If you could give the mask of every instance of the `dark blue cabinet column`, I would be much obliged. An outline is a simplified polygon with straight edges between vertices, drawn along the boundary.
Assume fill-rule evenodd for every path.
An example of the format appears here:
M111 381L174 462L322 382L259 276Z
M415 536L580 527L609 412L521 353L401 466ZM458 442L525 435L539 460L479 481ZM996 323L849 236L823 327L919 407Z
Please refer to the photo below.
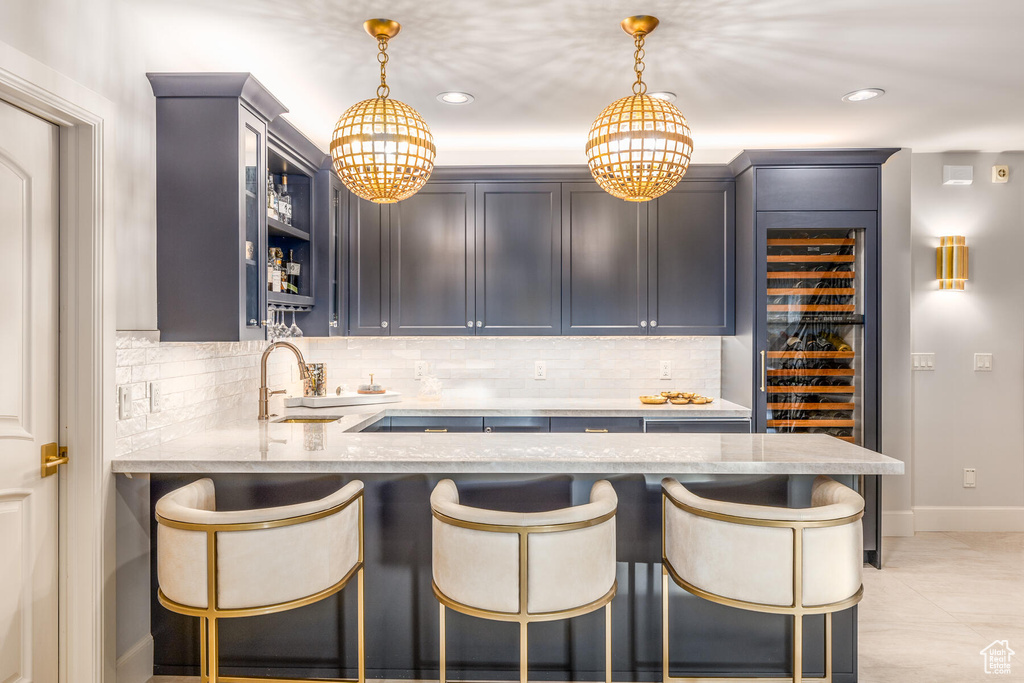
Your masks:
M476 255L476 333L482 335L558 335L561 330L561 196L559 183L496 183L476 185L475 251Z

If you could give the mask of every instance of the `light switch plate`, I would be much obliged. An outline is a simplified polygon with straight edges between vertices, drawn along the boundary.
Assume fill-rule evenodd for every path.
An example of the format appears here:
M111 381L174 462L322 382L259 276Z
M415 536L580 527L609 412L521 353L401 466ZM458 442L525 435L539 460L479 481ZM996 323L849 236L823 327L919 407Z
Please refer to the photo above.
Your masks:
M976 468L963 468L963 488L976 488Z
M131 387L127 385L122 385L118 387L118 419L123 420L132 417L132 394Z
M159 383L154 381L148 384L149 393L150 413L157 413L161 411L162 407L162 392Z
M991 372L993 363L993 353L974 353L974 371Z
M935 367L935 353L912 353L912 369L915 371L934 371Z

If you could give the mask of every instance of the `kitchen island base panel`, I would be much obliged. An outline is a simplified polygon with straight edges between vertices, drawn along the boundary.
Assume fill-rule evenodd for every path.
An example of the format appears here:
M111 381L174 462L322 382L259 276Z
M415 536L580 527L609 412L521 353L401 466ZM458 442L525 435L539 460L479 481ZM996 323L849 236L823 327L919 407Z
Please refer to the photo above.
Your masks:
M617 594L612 603L612 668L614 681L661 682L660 475L612 474L497 475L279 474L209 474L218 488L218 509L246 509L313 500L358 477L365 483L366 678L438 680L438 603L431 590L431 523L429 495L437 481L448 476L458 483L461 501L467 505L528 512L585 504L594 481L608 478L619 496L617 520ZM290 612L224 622L221 628L221 670L232 675L272 675L282 677L355 677L355 597L344 593ZM753 613L704 601L670 585L672 676L789 677L792 670L792 619L785 616ZM532 680L604 680L604 611L599 611L564 621L530 625L530 676ZM483 621L449 610L446 637L449 680L516 680L519 666L518 625ZM700 495L760 504L802 506L808 504L812 475L693 475L678 477ZM198 620L168 612L155 599L155 545L151 554L153 582L152 628L155 644L155 675L195 675L199 672ZM834 682L856 682L857 607L834 614ZM804 675L809 679L824 675L824 617L812 616L804 621ZM152 474L150 484L153 504L165 493L199 478L196 474ZM835 477L854 486L856 477Z

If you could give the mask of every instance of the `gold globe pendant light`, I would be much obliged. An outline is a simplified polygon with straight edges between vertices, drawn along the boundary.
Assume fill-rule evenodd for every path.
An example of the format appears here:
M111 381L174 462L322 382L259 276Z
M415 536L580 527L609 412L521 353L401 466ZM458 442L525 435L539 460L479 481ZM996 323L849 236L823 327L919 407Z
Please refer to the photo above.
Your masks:
M344 112L336 124L331 145L332 164L344 185L357 196L375 203L394 203L412 196L422 188L432 174L436 149L429 127L417 111L403 102L389 98L389 88L386 82L387 47L389 40L400 32L400 23L387 19L372 19L364 22L364 29L378 41L378 61L380 65L380 82L376 98L361 101Z
M623 30L635 37L635 79L632 96L624 97L607 106L592 124L586 147L589 168L598 185L611 195L631 202L644 202L658 197L674 187L687 171L693 148L690 130L682 113L670 102L647 95L647 86L642 80L645 37L657 27L659 21L655 16L632 16L620 22Z

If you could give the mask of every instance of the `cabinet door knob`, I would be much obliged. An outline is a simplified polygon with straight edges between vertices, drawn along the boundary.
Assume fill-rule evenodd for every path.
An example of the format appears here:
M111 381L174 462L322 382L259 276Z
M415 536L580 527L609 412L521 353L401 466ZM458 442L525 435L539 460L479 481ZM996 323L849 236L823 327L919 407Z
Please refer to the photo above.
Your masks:
M471 320L469 321L467 321L467 328L472 328L473 326L473 321Z
M482 321L478 320L477 322L476 320L476 327L481 328L483 325Z
M381 322L381 327L383 328L387 328L388 326L388 321L385 320Z
M657 323L658 324L656 320L651 320L650 325L652 327L657 327Z
M642 328L646 328L647 326L647 321L640 321L640 327Z

